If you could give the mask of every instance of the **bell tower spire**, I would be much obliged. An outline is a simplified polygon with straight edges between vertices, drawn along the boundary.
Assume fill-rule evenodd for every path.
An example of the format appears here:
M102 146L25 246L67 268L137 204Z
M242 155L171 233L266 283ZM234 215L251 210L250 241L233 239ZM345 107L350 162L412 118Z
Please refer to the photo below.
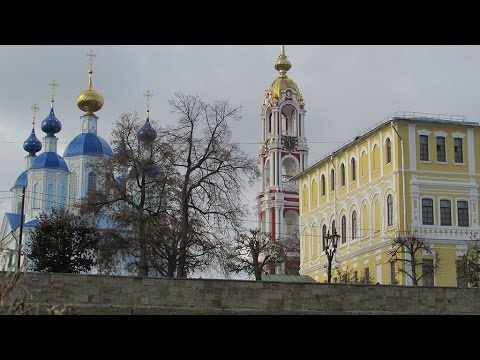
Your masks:
M297 185L288 181L307 167L308 150L304 122L305 112L303 98L297 85L286 73L293 67L286 55L285 46L282 45L274 67L278 72L278 76L267 91L262 107L261 124L261 133L262 143L259 156L262 175L262 181L261 190L257 197L257 203L255 207L258 228L271 234L273 241L283 241L287 246L289 255L284 265L275 269L270 269L270 273L293 274L298 274L299 266L299 238L298 234L299 216L299 196Z

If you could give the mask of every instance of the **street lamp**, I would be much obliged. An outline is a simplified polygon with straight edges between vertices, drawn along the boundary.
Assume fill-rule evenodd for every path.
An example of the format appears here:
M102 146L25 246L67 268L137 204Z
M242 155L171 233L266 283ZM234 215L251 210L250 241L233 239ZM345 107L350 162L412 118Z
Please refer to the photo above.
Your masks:
M338 242L340 235L337 234L336 229L333 229L333 233L330 235L328 231L327 235L323 236L323 245L325 253L327 257L328 261L327 275L328 283L331 283L331 274L332 260L336 251Z

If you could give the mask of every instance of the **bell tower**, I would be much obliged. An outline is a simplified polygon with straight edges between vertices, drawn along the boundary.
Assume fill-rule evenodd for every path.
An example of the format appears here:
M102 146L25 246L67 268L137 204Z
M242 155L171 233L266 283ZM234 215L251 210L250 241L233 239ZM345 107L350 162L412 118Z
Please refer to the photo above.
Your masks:
M304 119L306 111L304 107L303 98L296 83L286 75L292 66L285 53L285 48L282 44L280 54L275 63L275 69L280 73L267 91L262 107L261 121L262 133L262 143L259 156L262 179L261 191L257 196L255 210L258 226L262 231L271 233L272 241L282 241L287 245L288 253L287 260L283 266L271 270L271 273L288 274L298 274L300 260L299 253L299 197L297 184L288 181L294 176L306 168L308 152Z

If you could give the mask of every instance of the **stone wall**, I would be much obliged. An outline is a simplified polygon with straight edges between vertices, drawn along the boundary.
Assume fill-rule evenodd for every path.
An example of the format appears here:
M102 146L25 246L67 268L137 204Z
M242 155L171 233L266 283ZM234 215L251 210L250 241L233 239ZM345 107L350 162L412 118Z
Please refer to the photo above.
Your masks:
M480 289L463 289L439 287L432 288L385 286L381 285L309 284L200 279L165 279L134 277L119 277L95 275L29 273L24 276L23 282L28 291L29 302L44 305L52 305L69 304L73 314L480 314Z

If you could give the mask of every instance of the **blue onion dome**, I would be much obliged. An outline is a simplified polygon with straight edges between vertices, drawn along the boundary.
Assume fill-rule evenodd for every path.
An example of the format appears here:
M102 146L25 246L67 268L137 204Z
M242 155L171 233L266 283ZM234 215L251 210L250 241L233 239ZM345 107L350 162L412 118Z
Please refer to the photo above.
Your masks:
M46 133L49 136L54 136L54 134L60 132L62 128L62 126L60 122L55 115L53 107L53 105L48 116L42 121L41 126L42 131Z
M150 144L154 142L157 137L157 133L156 132L152 127L149 121L149 118L147 117L146 121L142 128L141 128L137 134L139 140L146 144Z
M165 178L165 173L163 169L159 166L156 164L150 164L145 172L145 176L146 175L153 178L161 178L161 179Z
M28 152L30 156L36 156L36 153L39 152L42 148L42 144L38 138L36 136L35 131L33 128L32 131L29 137L24 141L23 146L24 150Z
M64 153L64 157L69 157L86 155L95 156L106 156L111 157L113 156L113 152L108 142L99 136L93 133L83 133L78 135L70 142L66 148Z
M61 156L54 152L45 152L36 158L31 167L31 169L44 169L44 168L61 170L68 171L68 167L65 161Z
M28 180L27 171L24 171L18 176L14 183L13 188L19 188L26 187L28 184Z

